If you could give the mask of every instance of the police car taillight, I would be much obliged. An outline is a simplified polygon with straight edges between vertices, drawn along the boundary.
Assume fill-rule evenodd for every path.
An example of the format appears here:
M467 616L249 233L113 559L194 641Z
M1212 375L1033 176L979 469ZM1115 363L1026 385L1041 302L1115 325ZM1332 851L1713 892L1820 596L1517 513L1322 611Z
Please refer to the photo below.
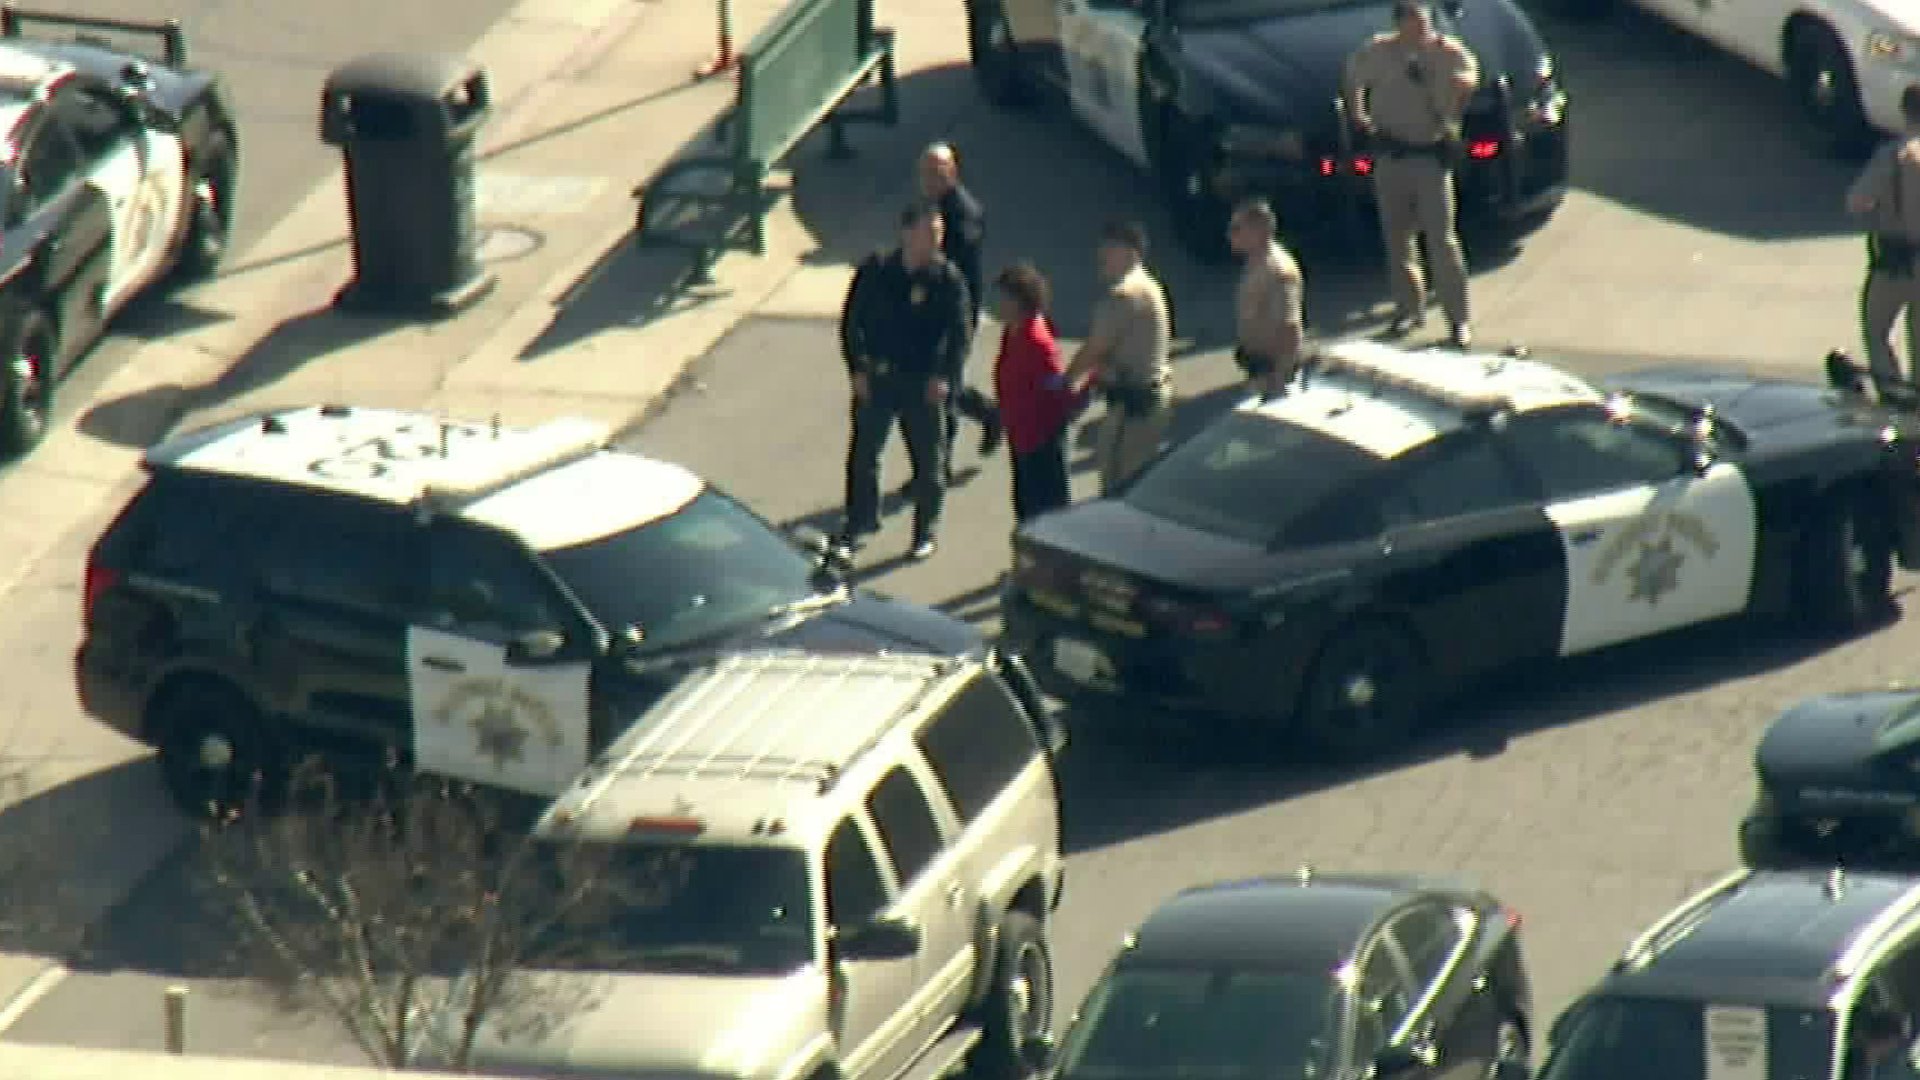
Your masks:
M1499 141L1492 139L1473 140L1468 146L1467 151L1469 158L1476 160L1488 160L1497 156L1500 151Z
M1226 635L1233 630L1233 621L1227 614L1211 607L1163 597L1148 597L1141 602L1142 610L1159 626L1184 635L1202 637L1214 637Z
M90 560L85 569L83 588L83 625L90 625L93 611L98 600L102 595L119 584L123 576L120 571L99 564Z

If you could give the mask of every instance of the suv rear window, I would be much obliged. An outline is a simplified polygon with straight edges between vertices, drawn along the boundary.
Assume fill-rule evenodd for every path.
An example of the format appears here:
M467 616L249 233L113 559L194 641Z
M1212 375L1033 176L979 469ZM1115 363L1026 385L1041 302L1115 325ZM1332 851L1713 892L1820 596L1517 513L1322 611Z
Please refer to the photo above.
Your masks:
M1748 1075L1731 1062L1737 1058L1750 1064L1757 1055L1767 1078L1826 1077L1832 1068L1832 1017L1823 1009L1710 1005L1695 1001L1609 997L1590 1000L1571 1011L1555 1034L1555 1048L1539 1080L1699 1080L1703 1077Z
M983 674L954 697L942 712L925 726L917 739L961 819L969 822L979 816L1040 752L1034 736L1017 702L995 678Z
M274 517L259 494L243 484L220 485L183 477L162 475L154 477L134 496L100 540L96 555L108 565L176 580L205 580L220 572L232 572L247 550L243 542Z

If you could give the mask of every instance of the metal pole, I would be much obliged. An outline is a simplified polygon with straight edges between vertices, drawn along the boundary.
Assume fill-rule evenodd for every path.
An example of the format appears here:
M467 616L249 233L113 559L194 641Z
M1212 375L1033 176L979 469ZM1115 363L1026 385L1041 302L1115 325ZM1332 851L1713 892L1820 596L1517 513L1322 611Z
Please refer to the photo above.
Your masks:
M166 1053L182 1056L185 1052L185 1010L188 988L175 985L167 987L164 993L164 1036Z
M696 79L706 79L734 67L737 62L733 49L733 17L731 0L717 0L718 43L715 57L695 73Z

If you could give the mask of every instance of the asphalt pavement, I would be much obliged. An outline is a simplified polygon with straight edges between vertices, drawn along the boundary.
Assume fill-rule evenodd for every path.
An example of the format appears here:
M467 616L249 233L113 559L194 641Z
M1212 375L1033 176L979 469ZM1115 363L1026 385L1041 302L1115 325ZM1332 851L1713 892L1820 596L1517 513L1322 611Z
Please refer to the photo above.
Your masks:
M1911 673L1920 622L1899 621L1845 645L1814 648L1759 625L1733 623L1511 678L1450 708L1432 733L1400 758L1352 771L1225 759L1201 722L1177 723L1153 737L1123 734L1134 717L1118 707L1079 712L1063 780L1070 859L1066 900L1054 927L1063 1006L1071 1006L1125 932L1170 890L1183 884L1316 867L1458 873L1476 877L1519 908L1543 1017L1559 1010L1639 927L1734 862L1733 827L1750 794L1749 758L1757 733L1783 705L1809 692L1883 684ZM1814 156L1774 83L1640 19L1549 28L1575 96L1576 191L1558 217L1517 249L1476 252L1477 323L1485 343L1523 342L1591 373L1677 356L1816 377L1821 353L1851 342L1859 250L1837 206L1851 167ZM838 499L846 397L828 322L852 258L887 241L887 218L915 146L935 136L952 138L992 216L991 261L1030 255L1055 275L1062 331L1080 335L1092 290L1090 240L1102 217L1137 214L1169 236L1143 182L1056 119L993 113L977 103L965 70L950 62L908 72L904 130L866 137L856 163L827 165L813 147L796 162L795 212L819 247L773 297L691 370L670 402L630 437L644 451L692 465L776 520L831 523ZM235 984L194 911L189 858L154 876L93 939L89 962L7 1029L8 1039L150 1049L157 1042L160 985L191 984L190 1042L203 1051L344 1059L352 1053L325 1023L281 1017ZM1010 526L1004 458L961 458L979 473L953 497L940 553L927 564L903 565L905 515L894 514L861 569L868 584L990 624ZM1228 275L1194 266L1169 245L1154 256L1176 304L1186 426L1228 405ZM647 255L617 252L575 294L552 338L555 351L653 315L724 302L728 284L662 301ZM1364 332L1385 315L1368 251L1306 251L1312 326L1321 333ZM956 13L938 0L902 0L888 16L960 44ZM1081 450L1075 493L1092 493ZM897 449L887 475L905 477Z

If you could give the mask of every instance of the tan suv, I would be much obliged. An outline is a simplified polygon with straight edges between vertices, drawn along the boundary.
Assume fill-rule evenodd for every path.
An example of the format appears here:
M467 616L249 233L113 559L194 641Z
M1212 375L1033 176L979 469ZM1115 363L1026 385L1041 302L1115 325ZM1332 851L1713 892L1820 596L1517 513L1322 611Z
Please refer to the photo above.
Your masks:
M1050 758L1062 741L1013 661L897 655L824 655L783 652L734 654L692 676L645 714L542 819L537 834L558 842L620 846L616 857L643 877L670 865L670 886L607 932L618 939L619 972L593 972L594 989L551 1023L494 1025L480 1033L471 1066L481 1072L544 1076L638 1076L722 1080L873 1080L940 1075L965 1062L975 1076L1003 1080L1027 1076L1053 1036L1052 964L1046 926L1063 887L1057 796Z

